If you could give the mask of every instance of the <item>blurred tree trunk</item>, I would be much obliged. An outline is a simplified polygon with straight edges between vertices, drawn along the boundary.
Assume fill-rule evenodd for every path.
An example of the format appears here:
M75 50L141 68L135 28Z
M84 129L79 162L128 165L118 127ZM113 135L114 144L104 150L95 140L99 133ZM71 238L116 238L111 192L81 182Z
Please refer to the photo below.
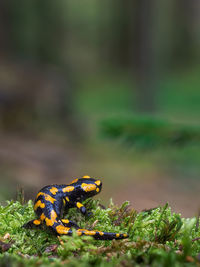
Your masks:
M111 7L113 11L112 15L112 19L110 32L111 38L110 37L109 54L111 55L113 63L118 65L118 67L126 69L130 67L130 61L131 41L131 37L130 33L131 29L130 19L133 13L132 14L131 5L131 0L124 1L118 0L113 0L112 5L112 7Z
M176 25L173 29L173 37L175 41L172 51L173 63L180 66L188 66L194 63L194 62L198 63L199 58L200 30L200 0L179 0L174 3L174 20Z
M6 11L5 0L1 0L0 3L0 58L4 57L4 55L7 51L7 48L9 44L7 36L7 34L9 31L9 17Z
M155 1L143 0L138 0L136 4L136 8L135 17L134 16L135 21L132 22L134 26L133 28L134 30L133 37L135 41L133 45L134 50L133 53L133 66L135 66L136 73L137 87L138 107L140 111L151 112L155 110L156 106L156 99L155 99L157 91L157 77L156 72L157 68L156 63L156 51L154 41L155 27L154 29L155 6Z
M170 59L169 58L171 50L172 42L170 42L171 38L171 31L174 26L171 22L172 18L173 0L164 1L156 0L149 1L147 0L137 0L132 5L132 10L135 10L131 23L132 27L132 61L133 70L136 75L136 81L137 103L138 110L142 112L152 113L157 111L158 107L157 97L162 88L162 83L164 72L166 72L168 68Z
M156 58L156 51L154 38L155 32L155 7L156 5L155 0L150 1L148 0L138 0L134 1L130 0L125 1L113 0L111 9L113 10L111 15L110 26L107 42L108 56L112 61L114 65L124 70L122 71L131 69L132 72L136 73L136 84L137 104L139 111L150 112L154 111L156 107L156 103L155 99L157 91Z
M170 47L169 39L170 31L170 13L166 12L168 10L172 8L172 0L165 1L155 0L135 0L137 1L128 0L125 2L118 0L112 0L112 6L111 25L108 42L109 57L111 54L111 59L114 64L124 70L131 70L134 80L136 80L137 109L142 112L154 112L157 108L157 94L160 89L160 83L163 70L167 64Z
M65 1L33 0L28 1L24 0L17 1L13 0L2 0L0 3L0 33L1 31L0 54L4 56L0 64L0 97L1 119L6 129L14 128L21 129L35 122L41 123L48 128L52 124L53 128L58 127L66 129L73 137L77 136L79 132L74 115L73 98L73 91L69 82L68 67L68 63L64 55L67 48L67 7ZM7 79L8 75L11 78Z

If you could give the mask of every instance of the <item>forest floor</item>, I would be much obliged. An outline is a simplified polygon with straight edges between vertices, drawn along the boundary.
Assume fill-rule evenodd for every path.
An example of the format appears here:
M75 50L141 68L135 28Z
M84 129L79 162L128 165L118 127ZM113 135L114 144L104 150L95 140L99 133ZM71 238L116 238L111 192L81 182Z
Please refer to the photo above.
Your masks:
M156 207L164 204L168 202L174 211L180 213L185 217L191 217L198 214L200 207L199 180L193 177L189 179L182 177L177 177L177 173L166 169L167 162L161 163L152 159L151 155L146 155L143 159L142 155L121 149L117 146L110 145L109 143L92 146L65 144L61 142L53 142L38 140L34 140L29 138L5 135L1 135L0 142L0 157L2 177L0 191L1 200L10 199L15 199L17 188L24 187L26 199L34 198L38 190L45 185L55 183L68 183L75 177L79 177L86 174L103 179L103 189L99 197L105 205L111 197L117 205L127 200L129 200L133 208L139 211Z

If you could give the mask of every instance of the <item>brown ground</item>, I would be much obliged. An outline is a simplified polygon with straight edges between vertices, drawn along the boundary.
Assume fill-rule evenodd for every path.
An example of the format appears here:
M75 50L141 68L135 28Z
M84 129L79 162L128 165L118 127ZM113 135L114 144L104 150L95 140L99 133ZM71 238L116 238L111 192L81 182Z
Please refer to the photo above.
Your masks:
M78 177L85 174L97 177L103 177L103 190L100 196L104 203L111 197L118 204L126 200L130 201L133 207L137 210L149 209L168 202L175 212L179 212L185 217L193 216L198 213L200 207L199 182L196 180L188 180L176 179L161 171L159 167L149 165L141 163L138 167L138 161L133 164L134 160L130 160L128 155L124 156L114 153L107 148L100 145L95 148L87 148L84 146L75 146L71 144L65 145L59 142L36 141L26 138L2 135L0 139L0 149L1 189L0 193L1 199L8 197L12 197L18 186L24 186L27 198L33 198L36 193L42 186L53 183L69 183L73 177ZM7 192L5 197L5 191Z

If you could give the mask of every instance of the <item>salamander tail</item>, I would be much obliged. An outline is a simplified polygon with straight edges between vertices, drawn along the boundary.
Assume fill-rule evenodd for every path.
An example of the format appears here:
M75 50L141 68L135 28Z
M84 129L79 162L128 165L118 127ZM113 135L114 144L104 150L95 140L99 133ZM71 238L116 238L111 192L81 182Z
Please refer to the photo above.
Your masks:
M128 234L123 234L107 232L104 232L96 230L89 230L83 229L79 229L76 231L78 235L82 235L91 236L94 238L98 240L111 240L116 239L116 240L128 238Z

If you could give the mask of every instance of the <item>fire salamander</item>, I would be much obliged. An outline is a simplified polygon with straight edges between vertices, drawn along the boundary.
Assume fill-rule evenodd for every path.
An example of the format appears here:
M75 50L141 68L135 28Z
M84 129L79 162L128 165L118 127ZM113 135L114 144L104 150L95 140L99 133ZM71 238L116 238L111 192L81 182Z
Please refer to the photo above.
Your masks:
M34 210L37 216L37 219L32 220L22 226L28 228L38 228L44 224L53 231L56 235L72 235L72 228L75 228L78 235L83 235L92 236L96 239L100 240L104 240L123 239L129 236L126 234L121 234L117 233L105 232L94 230L81 229L76 223L67 219L63 219L63 215L67 213L68 209L75 207L84 215L89 215L89 214L84 206L81 202L84 200L97 194L101 191L102 185L102 181L87 176L83 176L82 178L73 180L69 185L52 185L46 186L40 190L36 197L34 205Z

